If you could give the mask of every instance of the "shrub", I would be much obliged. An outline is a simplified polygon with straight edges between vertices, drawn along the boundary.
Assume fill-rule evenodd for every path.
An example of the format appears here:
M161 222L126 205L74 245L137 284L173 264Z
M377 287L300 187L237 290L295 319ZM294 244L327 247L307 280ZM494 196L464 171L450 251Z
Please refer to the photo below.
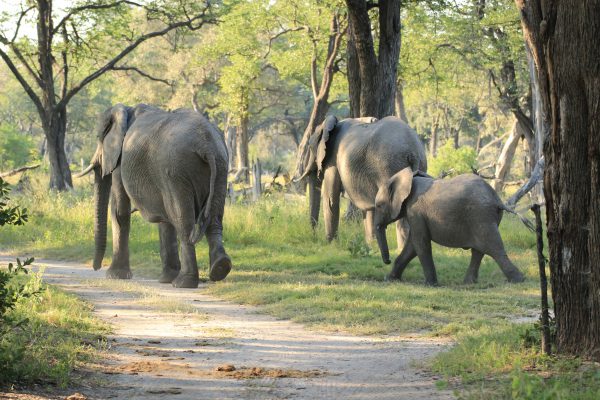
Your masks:
M428 172L431 176L438 177L443 173L452 176L471 172L473 168L476 168L477 163L476 159L477 155L473 147L465 146L455 149L452 142L448 141L438 149L437 156L429 159Z

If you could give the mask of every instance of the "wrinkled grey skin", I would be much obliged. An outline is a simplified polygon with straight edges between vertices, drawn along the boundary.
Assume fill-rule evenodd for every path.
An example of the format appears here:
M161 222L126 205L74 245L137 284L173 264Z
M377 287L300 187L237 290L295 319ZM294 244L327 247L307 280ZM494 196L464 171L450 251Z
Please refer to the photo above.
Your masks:
M343 189L354 204L363 211L367 241L372 237L375 208L375 197L380 186L385 185L391 176L406 167L410 167L414 171L427 169L425 151L416 133L401 120L395 117L387 117L379 121L374 118L344 119L340 121L334 116L328 116L322 124L316 129L309 142L309 151L304 161L304 173L301 178L312 175L322 178L323 209L327 239L331 240L336 236L339 222L339 208L340 194ZM390 263L389 254L384 226L376 226L375 234L385 263ZM407 228L400 220L397 225L399 248L403 245ZM318 204L312 203L310 209L314 220L318 214Z
M426 174L416 173L407 168L394 175L386 184L380 187L376 201L376 224L386 225L401 217L405 217L410 225L409 237L401 253L396 259L388 280L400 279L407 264L418 255L428 285L437 285L437 276L432 256L431 241L447 247L471 249L472 254L471 261L464 279L465 283L476 283L482 257L487 254L494 259L510 282L523 282L524 276L508 258L498 229L505 207L496 193L481 177L473 174L464 174L451 179L436 180Z
M98 122L98 146L90 166L82 175L93 170L95 174L95 241L96 245L93 266L96 270L101 268L106 246L107 210L110 197L113 238L113 259L106 274L108 278L131 279L128 244L132 206L148 221L159 224L160 248L163 270L159 281L183 288L196 288L199 282L194 244L205 234L209 245L211 281L225 279L231 268L231 261L222 244L222 222L226 192L228 156L223 137L203 116L191 110L167 112L144 104L129 108L119 103L101 115Z

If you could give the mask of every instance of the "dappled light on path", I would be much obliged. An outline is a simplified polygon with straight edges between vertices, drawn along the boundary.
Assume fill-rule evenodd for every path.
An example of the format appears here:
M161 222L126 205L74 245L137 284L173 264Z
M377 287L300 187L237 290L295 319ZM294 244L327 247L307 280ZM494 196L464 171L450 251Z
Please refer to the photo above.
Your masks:
M449 344L445 341L419 337L375 336L356 336L309 331L301 325L260 314L259 308L229 303L204 294L207 283L194 290L177 289L148 280L112 281L104 279L104 271L95 272L89 267L74 263L41 261L36 265L45 267L45 280L76 294L94 305L96 315L114 326L114 334L108 338L107 360L96 362L101 374L101 387L91 389L85 394L93 398L159 399L163 398L192 399L286 399L335 399L419 399L452 398L451 394L435 388L435 378L417 367L421 361L434 355Z

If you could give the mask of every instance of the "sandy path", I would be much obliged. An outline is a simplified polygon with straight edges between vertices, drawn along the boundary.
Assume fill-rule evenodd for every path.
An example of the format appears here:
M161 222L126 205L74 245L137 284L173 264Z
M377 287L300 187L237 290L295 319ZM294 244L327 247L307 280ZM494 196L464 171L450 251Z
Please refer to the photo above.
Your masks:
M76 294L94 305L96 315L114 327L108 359L97 387L82 390L90 398L157 399L372 399L453 399L452 393L436 390L434 377L420 370L414 363L443 349L448 343L422 338L357 336L321 333L308 330L301 325L259 314L257 308L229 303L205 294L205 285L196 290L177 289L148 280L133 279L128 291L114 289L104 278L104 270L97 272L81 264L41 260L35 264L45 266L45 280ZM165 311L163 301L185 311L176 313ZM216 367L228 364L235 366L235 372L215 371Z

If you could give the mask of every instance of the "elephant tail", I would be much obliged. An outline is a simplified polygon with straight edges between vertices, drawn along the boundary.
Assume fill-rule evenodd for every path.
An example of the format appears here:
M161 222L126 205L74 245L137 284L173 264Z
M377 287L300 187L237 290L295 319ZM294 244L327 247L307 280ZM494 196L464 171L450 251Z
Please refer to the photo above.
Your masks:
M195 244L200 240L201 240L208 226L210 219L210 214L215 185L217 169L214 154L203 155L196 153L209 164L210 173L209 184L209 193L208 197L200 211L194 228L189 238L190 243Z
M531 221L530 221L524 216L518 213L511 208L502 203L501 202L498 208L503 211L516 215L527 228L533 232L535 232L535 227Z

